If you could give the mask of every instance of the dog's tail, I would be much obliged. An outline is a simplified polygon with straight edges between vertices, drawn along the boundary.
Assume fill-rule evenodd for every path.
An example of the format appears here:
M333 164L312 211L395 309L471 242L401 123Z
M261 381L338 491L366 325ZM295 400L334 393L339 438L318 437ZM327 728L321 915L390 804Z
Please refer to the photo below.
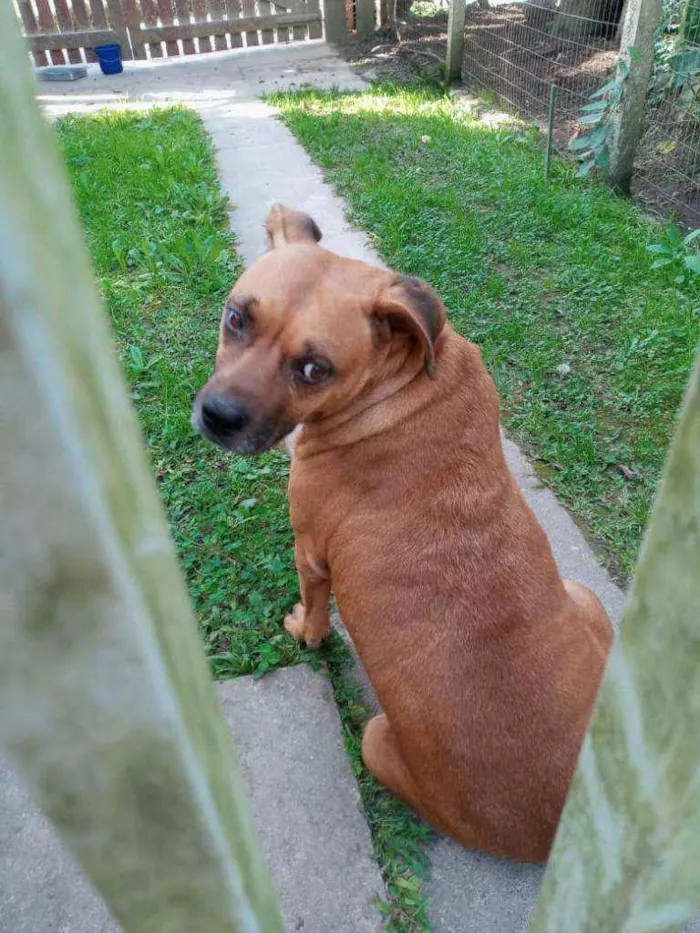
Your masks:
M296 243L316 244L321 240L322 234L315 222L310 216L304 213L292 210L276 202L270 210L265 223L268 248L273 249Z

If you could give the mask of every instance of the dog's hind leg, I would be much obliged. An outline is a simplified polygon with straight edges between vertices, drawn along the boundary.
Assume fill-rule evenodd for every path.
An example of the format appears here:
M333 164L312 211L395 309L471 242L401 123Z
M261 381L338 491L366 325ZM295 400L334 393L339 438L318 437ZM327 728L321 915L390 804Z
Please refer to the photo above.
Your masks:
M613 632L611 624L603 605L595 594L585 586L575 581L564 579L563 584L568 594L582 611L592 634L601 649L607 653L610 649L613 638Z
M377 780L393 793L415 809L419 809L419 799L414 782L405 764L395 735L385 714L381 714L372 718L365 729L362 740L362 756L364 763Z

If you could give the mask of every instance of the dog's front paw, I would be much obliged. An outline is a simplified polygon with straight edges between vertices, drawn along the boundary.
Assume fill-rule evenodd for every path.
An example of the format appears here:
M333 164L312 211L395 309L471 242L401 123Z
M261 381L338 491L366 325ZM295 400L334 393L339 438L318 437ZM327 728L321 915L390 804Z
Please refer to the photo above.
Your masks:
M314 637L307 633L306 628L306 614L302 604L297 604L291 613L287 614L284 619L284 628L293 638L301 643L305 643L308 648L316 648L320 647L322 641L322 637Z

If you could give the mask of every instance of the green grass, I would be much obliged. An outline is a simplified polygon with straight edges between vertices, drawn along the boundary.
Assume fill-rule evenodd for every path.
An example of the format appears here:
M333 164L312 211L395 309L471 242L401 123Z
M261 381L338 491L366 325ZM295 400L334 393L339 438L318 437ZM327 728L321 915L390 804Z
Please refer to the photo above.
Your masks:
M428 929L425 899L419 890L428 865L422 846L430 832L402 804L380 788L363 767L360 755L361 732L368 717L351 677L352 660L340 637L334 634L322 652L304 652L282 631L281 620L298 596L286 495L287 459L280 451L255 459L234 458L202 440L190 427L191 402L213 366L221 305L241 267L228 229L225 200L221 194L210 143L197 117L180 109L141 115L125 113L65 119L57 124L57 132L102 294L106 304L166 510L215 675L223 677L264 672L302 660L327 662L341 717L344 737L390 899L384 906L388 930L403 933Z
M591 533L616 577L624 582L630 575L700 333L700 288L694 283L678 289L673 282L675 271L651 271L646 245L661 238L658 227L644 223L632 205L613 196L604 186L580 182L571 165L555 161L549 185L543 180L543 155L537 134L516 125L492 129L458 109L451 99L434 90L379 87L357 95L309 91L272 98L290 127L346 200L355 221L371 234L381 255L391 266L429 281L445 300L453 327L480 346L500 391L505 425L533 456L541 474Z
M107 307L167 513L215 671L221 675L239 675L299 661L300 651L281 631L280 620L295 598L296 582L286 500L286 457L278 451L256 460L233 459L196 435L189 423L192 399L212 371L223 299L241 269L227 224L226 206L215 171L210 143L195 115L179 110L139 115L125 113L64 119L57 129L99 284Z

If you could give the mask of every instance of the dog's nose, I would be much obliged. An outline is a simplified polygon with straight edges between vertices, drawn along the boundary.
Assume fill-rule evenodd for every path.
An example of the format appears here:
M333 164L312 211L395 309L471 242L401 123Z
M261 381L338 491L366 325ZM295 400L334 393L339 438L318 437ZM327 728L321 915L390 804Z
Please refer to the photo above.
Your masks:
M202 404L202 421L205 428L212 434L221 435L231 434L240 432L246 428L251 420L250 412L239 402L234 400L221 398L220 396L209 396Z

